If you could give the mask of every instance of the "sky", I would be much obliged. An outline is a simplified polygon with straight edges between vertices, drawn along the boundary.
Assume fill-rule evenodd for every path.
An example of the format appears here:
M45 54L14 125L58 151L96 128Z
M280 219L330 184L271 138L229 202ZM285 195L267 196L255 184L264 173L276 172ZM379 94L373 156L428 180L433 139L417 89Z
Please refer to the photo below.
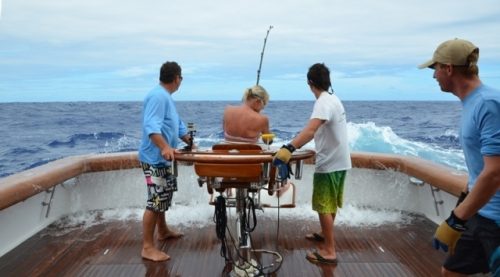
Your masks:
M470 40L480 48L480 77L485 84L500 88L500 5L497 0L476 1L454 0L429 1L425 0L346 1L330 0L289 0L283 1L261 0L244 1L240 0L142 0L0 0L0 102L95 101L140 101L158 82L159 67L166 61L176 61L181 65L184 79L181 88L174 95L175 100L240 100L244 89L255 84L266 31L272 26L264 53L259 83L269 91L272 100L315 100L306 83L306 72L313 63L323 62L330 68L334 91L343 100L435 100L456 101L457 97L440 91L430 69L418 70L416 66L431 58L433 51L443 41L457 37Z

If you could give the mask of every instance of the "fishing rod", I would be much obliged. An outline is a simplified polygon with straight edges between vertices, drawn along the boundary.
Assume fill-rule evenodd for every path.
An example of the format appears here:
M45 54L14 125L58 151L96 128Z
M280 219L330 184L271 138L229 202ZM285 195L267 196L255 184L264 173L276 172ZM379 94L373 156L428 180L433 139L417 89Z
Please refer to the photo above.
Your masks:
M257 80L256 85L260 84L259 83L260 77L260 75L262 64L263 58L266 45L267 39L269 35L270 30L274 27L271 25L267 31L266 38L265 36L263 47L261 54L260 62L259 67L257 73Z

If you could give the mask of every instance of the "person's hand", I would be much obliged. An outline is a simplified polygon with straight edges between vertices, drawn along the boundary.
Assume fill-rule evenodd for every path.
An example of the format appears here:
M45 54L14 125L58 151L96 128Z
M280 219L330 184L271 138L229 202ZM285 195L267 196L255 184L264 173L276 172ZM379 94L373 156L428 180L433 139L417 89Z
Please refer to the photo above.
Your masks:
M290 169L289 162L291 158L293 150L294 151L295 151L295 147L294 146L290 144L286 144L288 145L283 145L276 153L273 158L273 165L277 167L278 169L278 174L280 179L283 180L288 179L290 176Z
M438 227L434 235L433 241L433 245L435 249L439 250L441 248L446 252L450 251L450 254L454 254L455 247L457 242L463 233L466 229L465 225L466 221L458 218L452 211L450 216Z
M284 146L277 151L273 158L273 164L276 165L283 164L287 164L291 158L292 154L291 151Z
M161 150L161 154L164 159L169 160L174 160L174 157L175 149L168 146L166 146Z

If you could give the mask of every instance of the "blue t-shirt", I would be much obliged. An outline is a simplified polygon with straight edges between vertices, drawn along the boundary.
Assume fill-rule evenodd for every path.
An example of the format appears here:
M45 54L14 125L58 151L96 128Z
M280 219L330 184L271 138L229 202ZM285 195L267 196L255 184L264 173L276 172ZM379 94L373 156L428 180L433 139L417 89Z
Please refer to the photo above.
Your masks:
M462 101L463 107L460 135L460 141L463 149L468 171L468 187L469 191L473 190L475 184L477 179L484 167L483 156L500 156L500 91L481 85L471 93ZM489 202L480 209L478 213L485 217L496 221L500 221L500 191L497 190L496 194L491 198Z
M143 131L141 144L139 150L139 160L146 163L155 165L160 164L170 165L170 161L165 160L161 155L161 151L151 140L149 136L152 134L161 134L171 148L177 148L178 142L178 138L180 138L187 134L187 129L185 124L180 119L173 100L169 92L165 90L162 86L158 85L148 93L144 100L143 111Z

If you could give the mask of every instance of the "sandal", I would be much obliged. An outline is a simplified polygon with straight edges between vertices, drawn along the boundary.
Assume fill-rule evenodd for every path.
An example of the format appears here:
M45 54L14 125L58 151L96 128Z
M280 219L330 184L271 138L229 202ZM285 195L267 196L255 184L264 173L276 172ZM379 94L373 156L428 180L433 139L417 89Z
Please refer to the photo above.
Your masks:
M319 242L323 242L325 240L324 236L319 233L313 232L315 233L307 234L305 237L306 239L315 241Z

